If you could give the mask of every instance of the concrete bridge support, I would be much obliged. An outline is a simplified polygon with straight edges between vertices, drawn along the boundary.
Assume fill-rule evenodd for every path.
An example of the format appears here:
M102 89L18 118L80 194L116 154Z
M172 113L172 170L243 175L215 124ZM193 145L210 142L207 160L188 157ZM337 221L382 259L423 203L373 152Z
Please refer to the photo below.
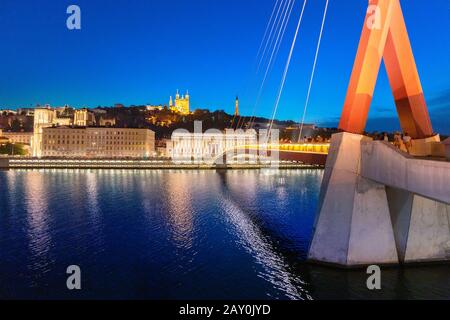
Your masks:
M359 134L341 133L333 136L324 176L320 198L319 211L315 225L314 234L309 253L309 260L347 267L353 267L372 264L394 264L416 262L443 261L449 259L450 237L449 215L450 209L448 204L416 194L406 188L394 188L385 182L372 179L367 172L366 159L367 153L365 149L376 142ZM384 159L385 163L378 163L379 168L389 169L384 164L389 164L389 159ZM429 169L433 171L433 161ZM440 190L444 195L447 190Z
M361 140L368 139L361 135L342 133L333 136L322 185L319 208L319 214L316 220L313 240L309 252L309 260L343 266L354 266L370 264L374 262L386 264L396 264L398 260L386 193L384 186L364 178L360 174L360 158Z
M400 263L410 263L440 261L444 261L450 259L450 206L440 202L415 195L407 191L391 188L387 188L388 199L394 231L399 259Z

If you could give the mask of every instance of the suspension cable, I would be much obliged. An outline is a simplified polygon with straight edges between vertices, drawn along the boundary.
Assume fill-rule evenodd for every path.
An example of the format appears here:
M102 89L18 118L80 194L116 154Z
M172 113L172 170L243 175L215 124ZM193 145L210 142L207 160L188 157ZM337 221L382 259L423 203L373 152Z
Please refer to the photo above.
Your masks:
M267 43L268 41L264 41L265 40L267 35L267 40L271 37L272 32L274 23L278 18L278 16L279 8L277 14L275 17L275 13L279 3L280 1L280 9L283 0L276 0L276 2L274 6L268 23L265 31L260 46L258 50L257 57L259 57L262 49L264 45L264 48L264 50L262 54L263 57L265 55L265 51L267 47ZM259 71L259 67L261 63L257 66ZM270 32L269 35L268 33L270 28ZM273 24L272 21L273 18L276 18L273 20ZM265 47L264 44L265 42L266 42L266 43Z
M253 110L252 114L251 119L255 118L255 113L261 97L269 74L272 68L272 66L278 54L277 48L278 48L284 37L287 25L290 19L290 16L292 12L292 9L295 3L295 0L290 0L286 4L288 5L282 10L284 11L283 18L281 25L277 26L278 32L275 43L274 44L272 50L266 70L260 87L258 93L256 101Z
M300 143L302 137L304 125L304 123L309 102L315 71L318 57L322 38L325 23L326 19L329 1L330 0L326 0L326 3L320 32L316 50L314 62L308 89L306 101L304 107L304 109L300 128L298 140L298 143Z
M259 64L258 63L257 73L259 73L261 65L266 59L266 53L270 52L270 48L272 47L273 42L275 39L275 35L278 33L275 31L279 29L279 25L281 21L281 18L286 7L287 1L289 0L281 0L280 5L279 5L276 17L273 22L273 24L263 51Z
M261 38L261 42L255 61L255 67L259 60L258 66L256 69L256 76L259 72L259 68L266 54L266 51L269 41L271 41L274 28L278 21L280 16L280 10L285 0L277 0L274 6L268 23L262 39ZM239 118L236 128L239 126L241 116L234 114L230 127L230 128L234 128L234 124L238 116ZM261 50L264 44L265 42L264 50L260 56ZM266 38L266 36L270 27L270 33ZM275 11L276 15L274 17Z
M288 23L290 19L293 9L295 5L295 0L293 0L289 10L288 18L285 24L284 25L282 33L281 41L278 42L274 48L275 50L275 55L273 56L277 57L281 46L282 41L284 37ZM262 85L259 92L258 93L257 99L249 122L249 128L252 128L256 119L256 114L255 116L257 106L258 106L266 80L266 78L264 78ZM267 67L269 68L268 73L269 74L271 74L274 65L273 63Z
M267 140L268 140L272 130L274 121L277 111L278 107L284 87L289 68L291 60L297 39L299 31L302 21L304 13L305 8L308 0L304 0L304 1L301 13L298 22L294 37L292 42L291 47L289 54L284 71L282 79L275 104L272 118L270 123L269 130L267 136Z

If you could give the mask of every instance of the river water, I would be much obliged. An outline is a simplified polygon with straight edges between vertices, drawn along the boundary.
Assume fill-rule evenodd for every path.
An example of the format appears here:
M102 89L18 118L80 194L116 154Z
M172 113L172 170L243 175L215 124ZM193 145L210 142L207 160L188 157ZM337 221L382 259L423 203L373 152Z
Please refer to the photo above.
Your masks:
M339 270L305 263L312 231L323 170L255 170L209 171L158 170L148 171L122 170L14 170L0 172L0 299L256 299L450 299L450 269L448 265L382 269L382 290L374 292L367 289L365 270ZM66 267L77 264L81 269L82 290L68 291L66 285Z

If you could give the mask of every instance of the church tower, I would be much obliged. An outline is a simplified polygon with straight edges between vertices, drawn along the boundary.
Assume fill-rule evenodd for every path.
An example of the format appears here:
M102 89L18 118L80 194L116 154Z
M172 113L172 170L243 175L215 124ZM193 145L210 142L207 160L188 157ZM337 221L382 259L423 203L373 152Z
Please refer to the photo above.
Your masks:
M235 111L234 116L239 116L239 99L237 95L235 103Z
M171 106L171 110L172 110L179 113L184 115L188 115L190 112L190 96L188 91L187 90L186 95L180 96L178 89L175 98L175 103L172 102Z

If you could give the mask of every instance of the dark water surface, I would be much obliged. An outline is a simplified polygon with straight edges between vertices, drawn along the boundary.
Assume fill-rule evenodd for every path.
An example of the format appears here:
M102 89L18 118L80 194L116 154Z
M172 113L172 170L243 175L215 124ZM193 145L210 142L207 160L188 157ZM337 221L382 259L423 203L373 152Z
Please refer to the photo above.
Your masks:
M367 291L365 270L348 271L309 265L304 262L311 237L312 228L323 171L315 170L258 171L254 170L228 171L176 171L48 170L22 171L0 171L0 298L63 299L73 298L104 299L330 299L364 298L405 299L425 298L432 299L450 299L450 267L446 266L395 268L383 270L381 292ZM66 268L70 265L79 265L82 272L82 290L75 292L66 290Z

